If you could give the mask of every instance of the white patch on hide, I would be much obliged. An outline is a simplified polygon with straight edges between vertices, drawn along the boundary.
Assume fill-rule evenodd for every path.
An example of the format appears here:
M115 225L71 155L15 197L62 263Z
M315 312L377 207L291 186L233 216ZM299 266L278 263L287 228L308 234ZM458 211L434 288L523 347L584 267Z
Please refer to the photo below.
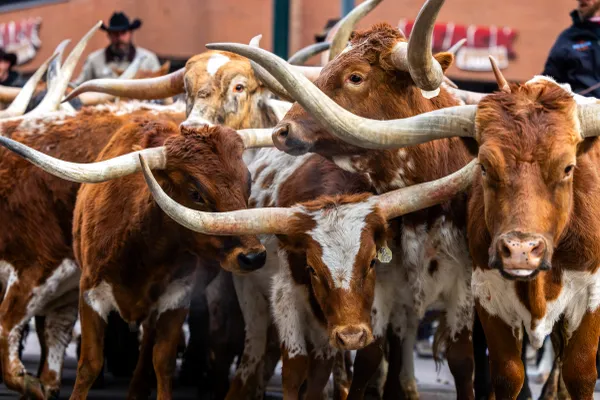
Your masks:
M515 282L502 277L499 271L476 269L472 278L472 284L474 296L488 313L499 318L512 328L516 335L520 334L521 324L524 325L532 344L536 349L540 348L545 337L550 334L553 326L563 314L568 328L567 334L571 335L579 326L585 313L595 311L600 304L600 272L592 273L581 271L563 271L562 278L562 289L557 299L546 302L546 314L539 320L533 320L536 329L532 329L532 320L531 313L520 301L515 289Z
M11 264L7 262L2 260L0 263L0 282L4 288L4 292L7 293L12 285L18 282L18 278L17 273L15 269Z
M105 281L101 281L99 285L83 293L83 297L87 304L106 322L109 313L114 310L118 309L113 293L112 287Z
M77 288L79 284L80 274L80 270L74 260L68 259L64 259L61 263L46 280L43 284L32 289L32 295L27 307L27 313L32 316L44 312L47 305L54 301L59 300L62 295Z
M330 209L311 212L305 209L304 213L311 216L316 223L315 228L307 233L322 247L322 260L329 270L333 279L334 287L349 290L355 261L361 246L361 235L366 223L366 217L373 212L376 203L372 198L364 202L343 205Z
M156 307L159 316L163 313L167 311L182 308L189 308L192 293L195 281L193 277L187 276L184 278L176 280L169 283L165 290L159 298Z
M214 76L221 67L230 61L229 57L226 56L222 54L217 53L210 57L210 58L207 63L207 71L209 75Z

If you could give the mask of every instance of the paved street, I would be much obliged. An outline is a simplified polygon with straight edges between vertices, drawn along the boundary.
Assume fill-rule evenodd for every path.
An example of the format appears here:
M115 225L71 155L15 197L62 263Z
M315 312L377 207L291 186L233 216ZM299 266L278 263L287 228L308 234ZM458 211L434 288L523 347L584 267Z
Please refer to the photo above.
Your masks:
M436 372L435 365L432 359L416 357L416 370L422 400L455 400L455 395L450 372L446 364L441 367L440 372ZM107 373L104 388L100 390L93 390L89 395L89 400L111 400L124 399L127 391L128 379L114 379ZM75 380L76 363L75 354L75 345L71 344L68 349L62 388L60 399L68 399ZM26 364L30 372L36 371L39 351L39 343L35 334L30 334L27 340L24 355ZM270 399L280 399L280 371L279 367L269 386ZM181 400L187 400L196 399L195 390L190 388L175 388L174 399ZM5 386L0 384L0 399L18 399L17 395L6 390ZM534 393L534 399L538 396L542 386L532 383L532 389ZM600 393L596 392L595 398L600 400Z

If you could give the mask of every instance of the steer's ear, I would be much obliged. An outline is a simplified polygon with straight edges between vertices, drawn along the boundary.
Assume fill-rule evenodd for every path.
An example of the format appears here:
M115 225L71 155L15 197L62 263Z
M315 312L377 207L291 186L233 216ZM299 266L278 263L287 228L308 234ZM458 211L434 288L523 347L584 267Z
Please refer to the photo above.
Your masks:
M441 52L436 54L435 53L434 57L438 62L442 68L444 72L451 66L454 60L454 56L452 53L446 52Z
M579 144L577 150L577 156L583 155L584 154L594 146L597 142L598 137L593 136L595 137L590 137L586 138L580 143Z
M479 148L477 140L475 138L467 137L462 137L460 138L466 147L469 152L473 157L477 157L478 155Z

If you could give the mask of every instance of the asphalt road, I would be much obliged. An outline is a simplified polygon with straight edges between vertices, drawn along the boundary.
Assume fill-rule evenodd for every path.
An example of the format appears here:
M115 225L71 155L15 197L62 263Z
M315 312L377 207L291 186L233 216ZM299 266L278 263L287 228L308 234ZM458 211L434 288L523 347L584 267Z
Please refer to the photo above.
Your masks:
M441 365L440 371L436 371L435 365L432 359L415 357L416 374L419 386L421 400L452 400L456 398L451 374L446 364ZM129 381L125 379L115 379L109 374L105 374L105 386L100 389L93 389L87 399L94 400L110 400L125 399ZM67 351L67 356L60 399L68 399L74 383L76 370L75 345L71 344ZM39 355L39 345L36 334L30 334L27 339L24 354L24 360L29 372L36 372ZM268 387L269 393L268 399L281 399L280 386L281 379L279 366L276 373ZM175 387L173 398L179 400L188 400L197 399L196 390L192 388ZM8 391L4 385L0 383L0 399L19 399L15 393ZM538 396L542 386L532 382L534 398ZM596 392L595 399L600 399L600 392Z

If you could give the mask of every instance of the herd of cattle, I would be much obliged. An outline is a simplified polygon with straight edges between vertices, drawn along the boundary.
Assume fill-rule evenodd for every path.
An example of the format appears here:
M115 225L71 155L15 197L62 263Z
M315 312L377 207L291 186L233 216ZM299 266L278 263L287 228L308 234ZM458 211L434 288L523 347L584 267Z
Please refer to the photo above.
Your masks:
M551 332L556 351L554 387L563 387L572 399L592 399L596 380L596 355L600 333L600 144L600 105L541 75L523 84L508 84L491 58L500 90L488 95L458 90L444 75L456 49L432 55L430 47L432 30L443 0L428 0L417 17L411 38L384 22L354 33L352 26L382 0L368 0L351 12L330 42L329 61L322 68L295 66L258 47L259 36L249 44L208 44L209 51L192 57L179 72L147 78L133 64L120 78L90 81L71 91L67 84L86 43L100 25L89 31L61 66L64 41L19 92L4 91L0 97L15 99L0 115L0 218L0 362L4 384L26 398L51 399L58 397L64 355L78 317L81 325L81 348L73 399L85 398L103 368L105 332L109 314L116 311L132 330L142 326L139 356L127 398L148 398L155 382L158 399L170 399L181 332L193 297L208 285L202 271L217 263L233 281L233 289L217 293L228 301L237 298L245 327L243 350L225 399L261 399L277 362L281 359L284 399L320 399L333 370L336 399L362 399L386 360L382 398L418 399L413 357L418 322L429 308L443 310L436 340L455 378L457 399L474 399L473 319L476 312L483 326L489 350L492 395L497 399L516 399L525 379L520 345L525 333L537 349ZM26 372L18 351L24 326L34 317L43 352L37 377ZM184 95L184 100L167 105L140 101ZM329 46L319 45L294 57L301 61ZM45 97L32 107L30 97L44 89ZM67 101L76 97L86 106L77 110ZM352 368L349 350L356 350ZM47 70L45 85L38 83ZM226 352L212 351L216 359Z

